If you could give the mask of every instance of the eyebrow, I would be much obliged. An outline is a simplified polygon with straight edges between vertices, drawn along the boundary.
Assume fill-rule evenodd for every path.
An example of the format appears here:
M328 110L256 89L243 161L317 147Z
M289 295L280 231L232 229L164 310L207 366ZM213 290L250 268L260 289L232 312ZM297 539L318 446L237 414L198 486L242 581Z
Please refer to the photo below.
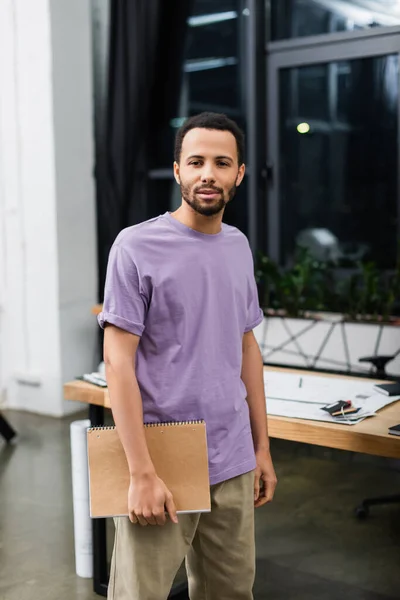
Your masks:
M220 159L227 160L233 162L233 160L231 157L222 155L220 156L215 157L215 160L222 160ZM191 155L186 159L189 160L196 158L199 159L204 159L204 156L200 155Z

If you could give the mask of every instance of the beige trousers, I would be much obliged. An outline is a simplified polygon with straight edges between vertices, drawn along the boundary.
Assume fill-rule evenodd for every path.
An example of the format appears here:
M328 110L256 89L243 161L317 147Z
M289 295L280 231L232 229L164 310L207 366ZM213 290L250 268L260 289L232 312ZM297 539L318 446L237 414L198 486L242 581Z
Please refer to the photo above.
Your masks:
M127 517L115 519L115 538L108 595L108 600L167 600L175 576L184 559L188 576L190 600L253 600L252 590L255 572L254 515L254 473L250 472L210 487L212 512L208 513L178 515L179 525L174 524L168 519L166 526L147 526L133 525Z

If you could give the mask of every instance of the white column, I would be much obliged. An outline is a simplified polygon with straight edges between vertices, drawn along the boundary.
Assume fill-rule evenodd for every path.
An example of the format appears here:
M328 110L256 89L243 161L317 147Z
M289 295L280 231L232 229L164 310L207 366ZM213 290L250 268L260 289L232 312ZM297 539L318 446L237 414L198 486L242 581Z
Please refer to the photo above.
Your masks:
M90 0L35 0L0 0L0 233L1 237L0 266L0 384L5 393L7 407L55 415L62 415L77 409L77 404L63 401L62 382L95 367L96 322L89 310L96 300L95 209L93 178L93 135Z

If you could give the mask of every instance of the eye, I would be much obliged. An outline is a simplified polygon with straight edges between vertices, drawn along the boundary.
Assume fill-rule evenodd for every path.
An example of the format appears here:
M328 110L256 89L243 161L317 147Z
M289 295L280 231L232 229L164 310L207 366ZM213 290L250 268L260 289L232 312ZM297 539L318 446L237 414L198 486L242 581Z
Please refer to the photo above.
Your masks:
M195 160L194 161L190 161L189 165L194 166L199 166L201 163L201 161Z
M219 160L218 165L223 167L227 167L230 165L226 162L224 161L220 161Z

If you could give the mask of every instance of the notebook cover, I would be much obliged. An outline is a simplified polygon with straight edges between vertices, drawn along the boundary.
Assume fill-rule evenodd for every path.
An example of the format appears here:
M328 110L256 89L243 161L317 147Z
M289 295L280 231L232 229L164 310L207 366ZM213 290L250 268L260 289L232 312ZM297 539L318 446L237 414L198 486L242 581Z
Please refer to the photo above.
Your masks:
M388 432L389 434L393 435L400 436L400 424L396 425L389 427Z
M205 512L211 510L206 433L205 422L186 422L184 423L156 424L145 425L145 432L148 449L157 474L162 479L173 495L177 512ZM91 518L115 516L123 516L128 514L127 497L129 485L129 470L125 454L116 429L112 427L95 427L87 430L90 495L90 514Z
M374 387L376 390L389 396L395 396L400 395L400 382L390 382L392 383L382 384L376 384Z

